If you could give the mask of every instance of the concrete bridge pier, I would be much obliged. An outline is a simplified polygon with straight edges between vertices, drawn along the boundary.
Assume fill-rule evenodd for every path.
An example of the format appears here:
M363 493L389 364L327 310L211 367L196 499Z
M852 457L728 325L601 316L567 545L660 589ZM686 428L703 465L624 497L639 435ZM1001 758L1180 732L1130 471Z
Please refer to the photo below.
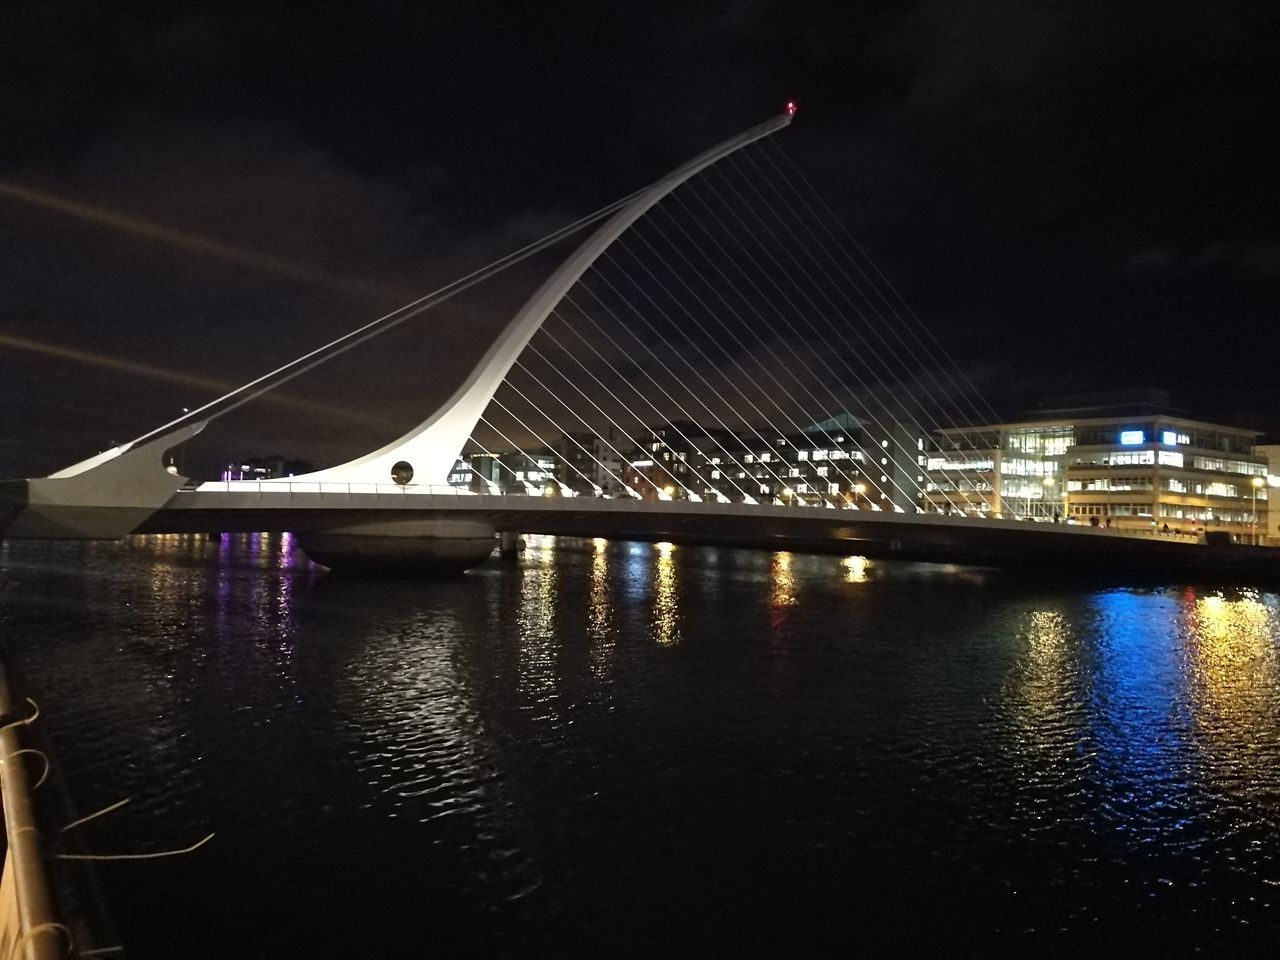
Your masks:
M518 560L520 548L520 536L516 531L504 530L499 535L500 539L499 546L499 556L503 561L514 562Z
M479 520L425 519L421 520L370 523L297 534L299 545L310 559L337 572L389 576L456 575L482 563L492 554L495 543L495 532L492 526Z

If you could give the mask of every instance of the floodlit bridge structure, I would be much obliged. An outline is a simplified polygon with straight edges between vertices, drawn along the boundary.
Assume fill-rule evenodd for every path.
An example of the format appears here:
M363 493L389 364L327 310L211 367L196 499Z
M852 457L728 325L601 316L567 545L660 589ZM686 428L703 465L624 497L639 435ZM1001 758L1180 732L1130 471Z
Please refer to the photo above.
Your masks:
M1271 551L1171 537L1140 537L1082 526L1030 522L981 507L963 481L935 484L926 497L924 470L912 448L909 470L892 470L878 450L852 438L822 469L832 480L827 494L856 486L866 496L794 496L775 451L788 434L819 432L837 449L830 413L851 410L879 436L923 437L940 424L921 413L927 407L952 424L984 422L958 371L940 360L924 327L851 238L843 244L804 194L789 200L776 190L785 173L768 151L771 137L791 124L793 104L783 113L708 150L647 187L134 440L46 477L0 482L0 536L31 539L116 539L133 533L293 531L311 558L328 565L412 571L468 568L486 559L500 540L509 551L520 532L748 546L1006 566L1049 566L1063 569L1280 575ZM255 481L227 480L194 486L165 468L164 457L215 418L589 226L596 228L528 299L448 401L404 435L354 460L304 475ZM448 484L456 463L480 452L501 464L476 437L478 424L515 446L489 413L495 405L513 418L521 434L545 442L538 430L495 396L515 369L525 375L525 389L510 388L567 442L588 410L609 421L610 457L573 440L610 479L614 497L570 462L586 485L576 490L556 479L553 491L502 492L490 479L466 487ZM624 346L603 330L615 360L588 346L637 395L642 419L645 405L674 428L714 482L685 460L636 471L627 453L644 449L641 433L604 408L621 397L544 326L552 316L564 327L570 310L600 328L578 301L589 299L635 339L639 349ZM531 341L541 330L565 356L553 372L565 385L550 389L521 357L547 358ZM640 281L621 291L605 271L605 263L619 247L639 266ZM706 185L686 199L677 193L720 165L739 175ZM842 250L811 259L801 249L823 230ZM552 415L528 396L531 377L564 412ZM757 454L723 440L734 431L754 434ZM668 218L644 235L634 228L653 212ZM661 277L635 254L641 246L666 269ZM723 387L689 361L695 355L724 379ZM672 237L706 258L699 267ZM743 390L748 381L765 381L764 391ZM766 261L766 240L783 252ZM854 297L839 288L841 277L856 289Z

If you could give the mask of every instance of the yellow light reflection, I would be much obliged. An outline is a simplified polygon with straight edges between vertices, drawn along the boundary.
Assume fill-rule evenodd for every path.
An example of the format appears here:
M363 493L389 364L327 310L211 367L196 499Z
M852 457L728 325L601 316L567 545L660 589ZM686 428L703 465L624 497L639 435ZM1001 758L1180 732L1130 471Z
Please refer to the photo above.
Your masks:
M1049 609L1028 612L1018 635L1026 644L1013 675L1008 703L1011 726L1017 733L1009 742L1019 764L1033 781L1067 775L1071 768L1063 756L1080 737L1072 731L1082 729L1085 723L1079 687L1078 651L1069 621L1063 613Z
M852 556L841 559L841 567L845 570L844 581L850 583L863 583L868 581L867 572L870 564L867 558L862 556Z
M773 553L771 564L771 584L770 603L775 612L798 603L796 593L796 580L792 570L792 554L787 551Z
M588 634L591 644L591 654L590 661L592 674L598 678L607 674L611 662L615 644L612 629L612 613L610 563L606 540L596 537L593 541L594 550L591 560L590 581L588 603Z
M1262 771L1257 765L1269 762L1253 748L1259 732L1274 729L1276 690L1280 683L1277 644L1280 634L1280 615L1273 598L1264 604L1255 593L1244 591L1230 599L1220 595L1191 597L1185 615L1190 699L1195 723L1208 774L1225 789L1265 802Z
M680 641L678 598L678 588L674 560L675 546L670 543L664 542L656 544L658 555L654 573L654 595L653 618L656 640L660 645L668 646Z
M558 589L558 570L555 560L556 540L550 536L529 536L520 569L521 579L520 611L518 618L520 646L519 669L519 685L523 693L530 697L537 709L535 716L540 719L555 718L554 694L556 673L555 656L557 647L556 628Z

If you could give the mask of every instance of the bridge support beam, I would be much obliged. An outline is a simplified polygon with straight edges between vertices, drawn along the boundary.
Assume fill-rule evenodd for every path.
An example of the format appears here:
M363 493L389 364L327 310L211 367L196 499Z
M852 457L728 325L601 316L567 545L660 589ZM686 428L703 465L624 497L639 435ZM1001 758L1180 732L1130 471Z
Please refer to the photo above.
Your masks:
M428 519L363 524L298 534L299 545L311 560L340 573L392 576L455 575L482 563L491 555L496 542L494 528L486 523L468 520Z

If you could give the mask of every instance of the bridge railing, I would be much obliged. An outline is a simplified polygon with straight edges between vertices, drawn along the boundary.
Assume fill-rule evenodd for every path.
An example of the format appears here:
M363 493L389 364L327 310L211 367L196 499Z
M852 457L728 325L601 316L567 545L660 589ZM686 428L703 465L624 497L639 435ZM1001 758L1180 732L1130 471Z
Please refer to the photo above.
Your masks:
M425 495L465 497L488 496L532 500L564 498L642 502L641 498L582 493L571 490L557 494L496 491L483 495L467 488L446 484L417 484L326 482L280 479L253 480L209 481L183 488L179 493L224 493L228 496L239 493L275 494L364 495L391 496L406 498ZM812 509L836 508L870 512L903 513L911 512L897 507L883 508L876 504L858 504L834 498L810 502L798 496L784 500L762 500L760 505ZM704 503L717 502L709 499Z
M464 497L478 495L469 490L446 484L413 484L403 485L392 483L343 483L308 481L276 480L250 481L234 480L204 482L193 488L185 488L185 492L224 492L228 494L239 493L335 494L346 496L359 494L364 495L412 496L419 495L450 495Z

